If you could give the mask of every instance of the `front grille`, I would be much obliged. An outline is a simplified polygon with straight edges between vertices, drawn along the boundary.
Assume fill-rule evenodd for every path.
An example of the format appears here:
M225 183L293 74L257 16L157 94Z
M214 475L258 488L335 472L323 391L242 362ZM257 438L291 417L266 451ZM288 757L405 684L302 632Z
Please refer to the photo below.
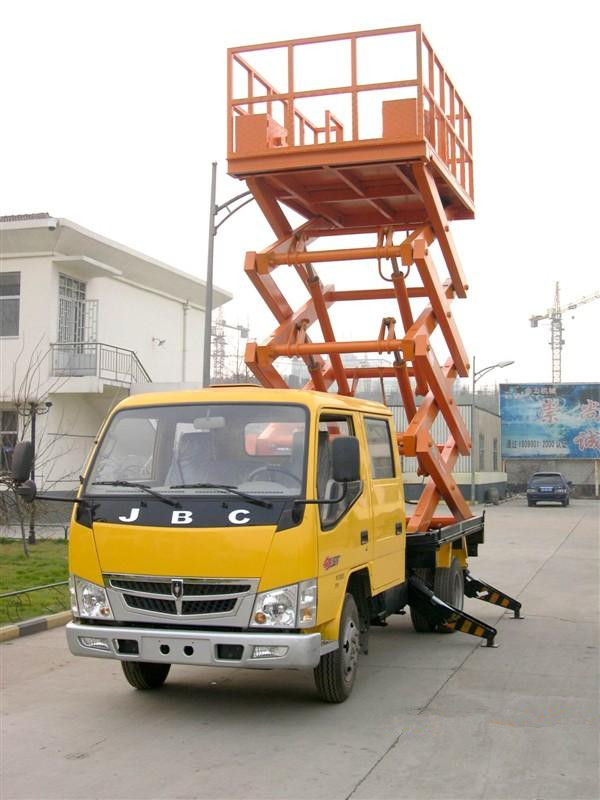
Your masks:
M226 613L230 611L235 607L236 599L225 599L223 600L201 601L183 601L182 606L182 612L184 615L199 614L205 614Z
M191 621L192 617L209 617L228 616L234 618L244 598L253 595L258 585L258 579L242 579L231 581L223 579L212 579L114 574L105 575L107 586L114 592L119 594L123 603L128 607L142 614L146 612L153 614L179 618L185 617Z
M123 596L127 605L133 608L162 613L173 614L177 613L176 605L175 601L149 597L144 597L124 594Z
M112 579L110 584L114 587L128 591L144 592L147 593L171 595L171 582L123 580Z
M252 587L248 584L237 584L201 582L195 583L184 581L183 586L183 596L200 596L234 594L246 594ZM151 594L172 595L171 581L145 580L127 580L112 578L110 582L112 587L127 591L140 592Z
M247 593L250 589L250 585L222 584L195 584L184 582L183 593L187 596L210 595L237 594Z

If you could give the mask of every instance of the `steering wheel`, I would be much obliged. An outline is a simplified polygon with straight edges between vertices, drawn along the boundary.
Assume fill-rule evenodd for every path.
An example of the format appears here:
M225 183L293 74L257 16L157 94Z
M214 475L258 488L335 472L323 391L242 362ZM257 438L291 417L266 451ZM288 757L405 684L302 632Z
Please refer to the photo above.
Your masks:
M253 481L259 474L269 472L278 472L290 477L302 485L302 479L300 478L290 471L277 465L268 465L257 468L247 476L247 481Z

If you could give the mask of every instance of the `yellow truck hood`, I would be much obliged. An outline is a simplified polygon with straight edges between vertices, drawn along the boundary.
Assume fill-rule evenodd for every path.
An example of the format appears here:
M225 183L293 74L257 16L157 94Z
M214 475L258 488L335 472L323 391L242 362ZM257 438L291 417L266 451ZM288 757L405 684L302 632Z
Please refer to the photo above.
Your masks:
M97 553L102 573L111 573L147 575L214 577L258 577L262 575L275 532L275 526L268 526L204 528L167 528L123 525L95 522L93 527Z

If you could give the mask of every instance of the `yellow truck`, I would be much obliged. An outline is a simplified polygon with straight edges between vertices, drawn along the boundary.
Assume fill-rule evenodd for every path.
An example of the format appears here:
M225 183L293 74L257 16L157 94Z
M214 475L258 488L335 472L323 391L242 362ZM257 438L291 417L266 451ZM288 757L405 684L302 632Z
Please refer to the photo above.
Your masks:
M467 558L483 539L483 519L478 517L421 535L407 537L402 475L391 412L385 405L328 393L267 389L250 385L132 396L119 404L107 420L86 468L70 527L69 562L72 622L67 625L68 644L73 655L118 659L129 682L138 689L154 689L164 683L172 664L266 669L313 669L317 691L326 702L343 702L352 690L360 651L367 652L369 627L410 606L414 626L419 631L460 628L493 642L495 630L461 612L468 574ZM22 494L32 492L26 443L18 446L13 464Z
M325 701L342 702L351 693L360 652L367 652L369 628L408 608L416 631L462 631L493 644L497 630L463 611L465 594L519 613L521 604L472 576L467 564L483 540L484 518L473 514L452 472L459 456L471 453L471 436L452 396L455 379L469 375L470 364L451 309L452 300L466 298L468 286L450 230L451 221L474 218L471 115L419 25L240 47L228 50L227 154L229 174L243 181L277 238L268 248L246 254L244 270L278 325L267 341L247 345L246 363L260 384L131 396L110 414L85 470L70 527L69 563L73 620L67 627L68 646L75 655L119 659L128 682L142 690L161 686L173 664L253 668L313 668L318 692ZM344 317L371 325L371 337L348 342L335 335L333 307L358 301L359 310ZM27 500L36 497L31 475L31 447L22 442L12 458L15 489ZM410 516L406 514L401 457L416 457L424 488ZM360 82L369 71L369 54L385 46L398 54L385 63L390 73L384 83ZM309 377L302 390L290 389L278 366L280 357L301 359ZM396 431L385 399L390 380L396 381L408 422L405 431ZM339 289L320 280L315 265L337 269L347 283L362 271L361 279ZM323 85L314 89L315 74L301 75L312 47L319 46ZM274 277L286 269L300 284L294 307ZM382 404L357 399L362 379L381 383ZM327 78L325 66L340 62L350 83ZM216 205L213 167L211 237L219 209L234 213L228 204ZM437 443L432 432L438 416L446 423L447 439ZM365 303L386 303L384 317L368 316ZM431 256L438 249L447 272L440 275ZM314 249L316 240L340 241L341 245ZM294 228L286 208L305 220ZM210 239L207 299L210 295L212 239ZM385 363L368 362L374 354L388 354ZM206 344L210 336L210 313L206 313Z

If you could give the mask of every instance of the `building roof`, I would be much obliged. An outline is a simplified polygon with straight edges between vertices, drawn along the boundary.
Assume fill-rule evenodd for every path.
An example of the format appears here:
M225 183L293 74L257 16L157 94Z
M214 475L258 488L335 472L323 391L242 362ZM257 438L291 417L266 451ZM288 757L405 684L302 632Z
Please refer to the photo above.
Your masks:
M46 212L41 213L0 216L0 257L26 255L52 255L59 265L69 261L86 270L89 275L102 275L143 287L155 290L199 308L204 308L206 300L206 282L194 276L84 228L67 219L52 217ZM213 290L213 306L217 307L231 299L233 294L214 285Z
M48 212L39 212L41 213L20 214L12 215L0 216L0 223L5 222L17 222L36 219L48 219L50 216Z

